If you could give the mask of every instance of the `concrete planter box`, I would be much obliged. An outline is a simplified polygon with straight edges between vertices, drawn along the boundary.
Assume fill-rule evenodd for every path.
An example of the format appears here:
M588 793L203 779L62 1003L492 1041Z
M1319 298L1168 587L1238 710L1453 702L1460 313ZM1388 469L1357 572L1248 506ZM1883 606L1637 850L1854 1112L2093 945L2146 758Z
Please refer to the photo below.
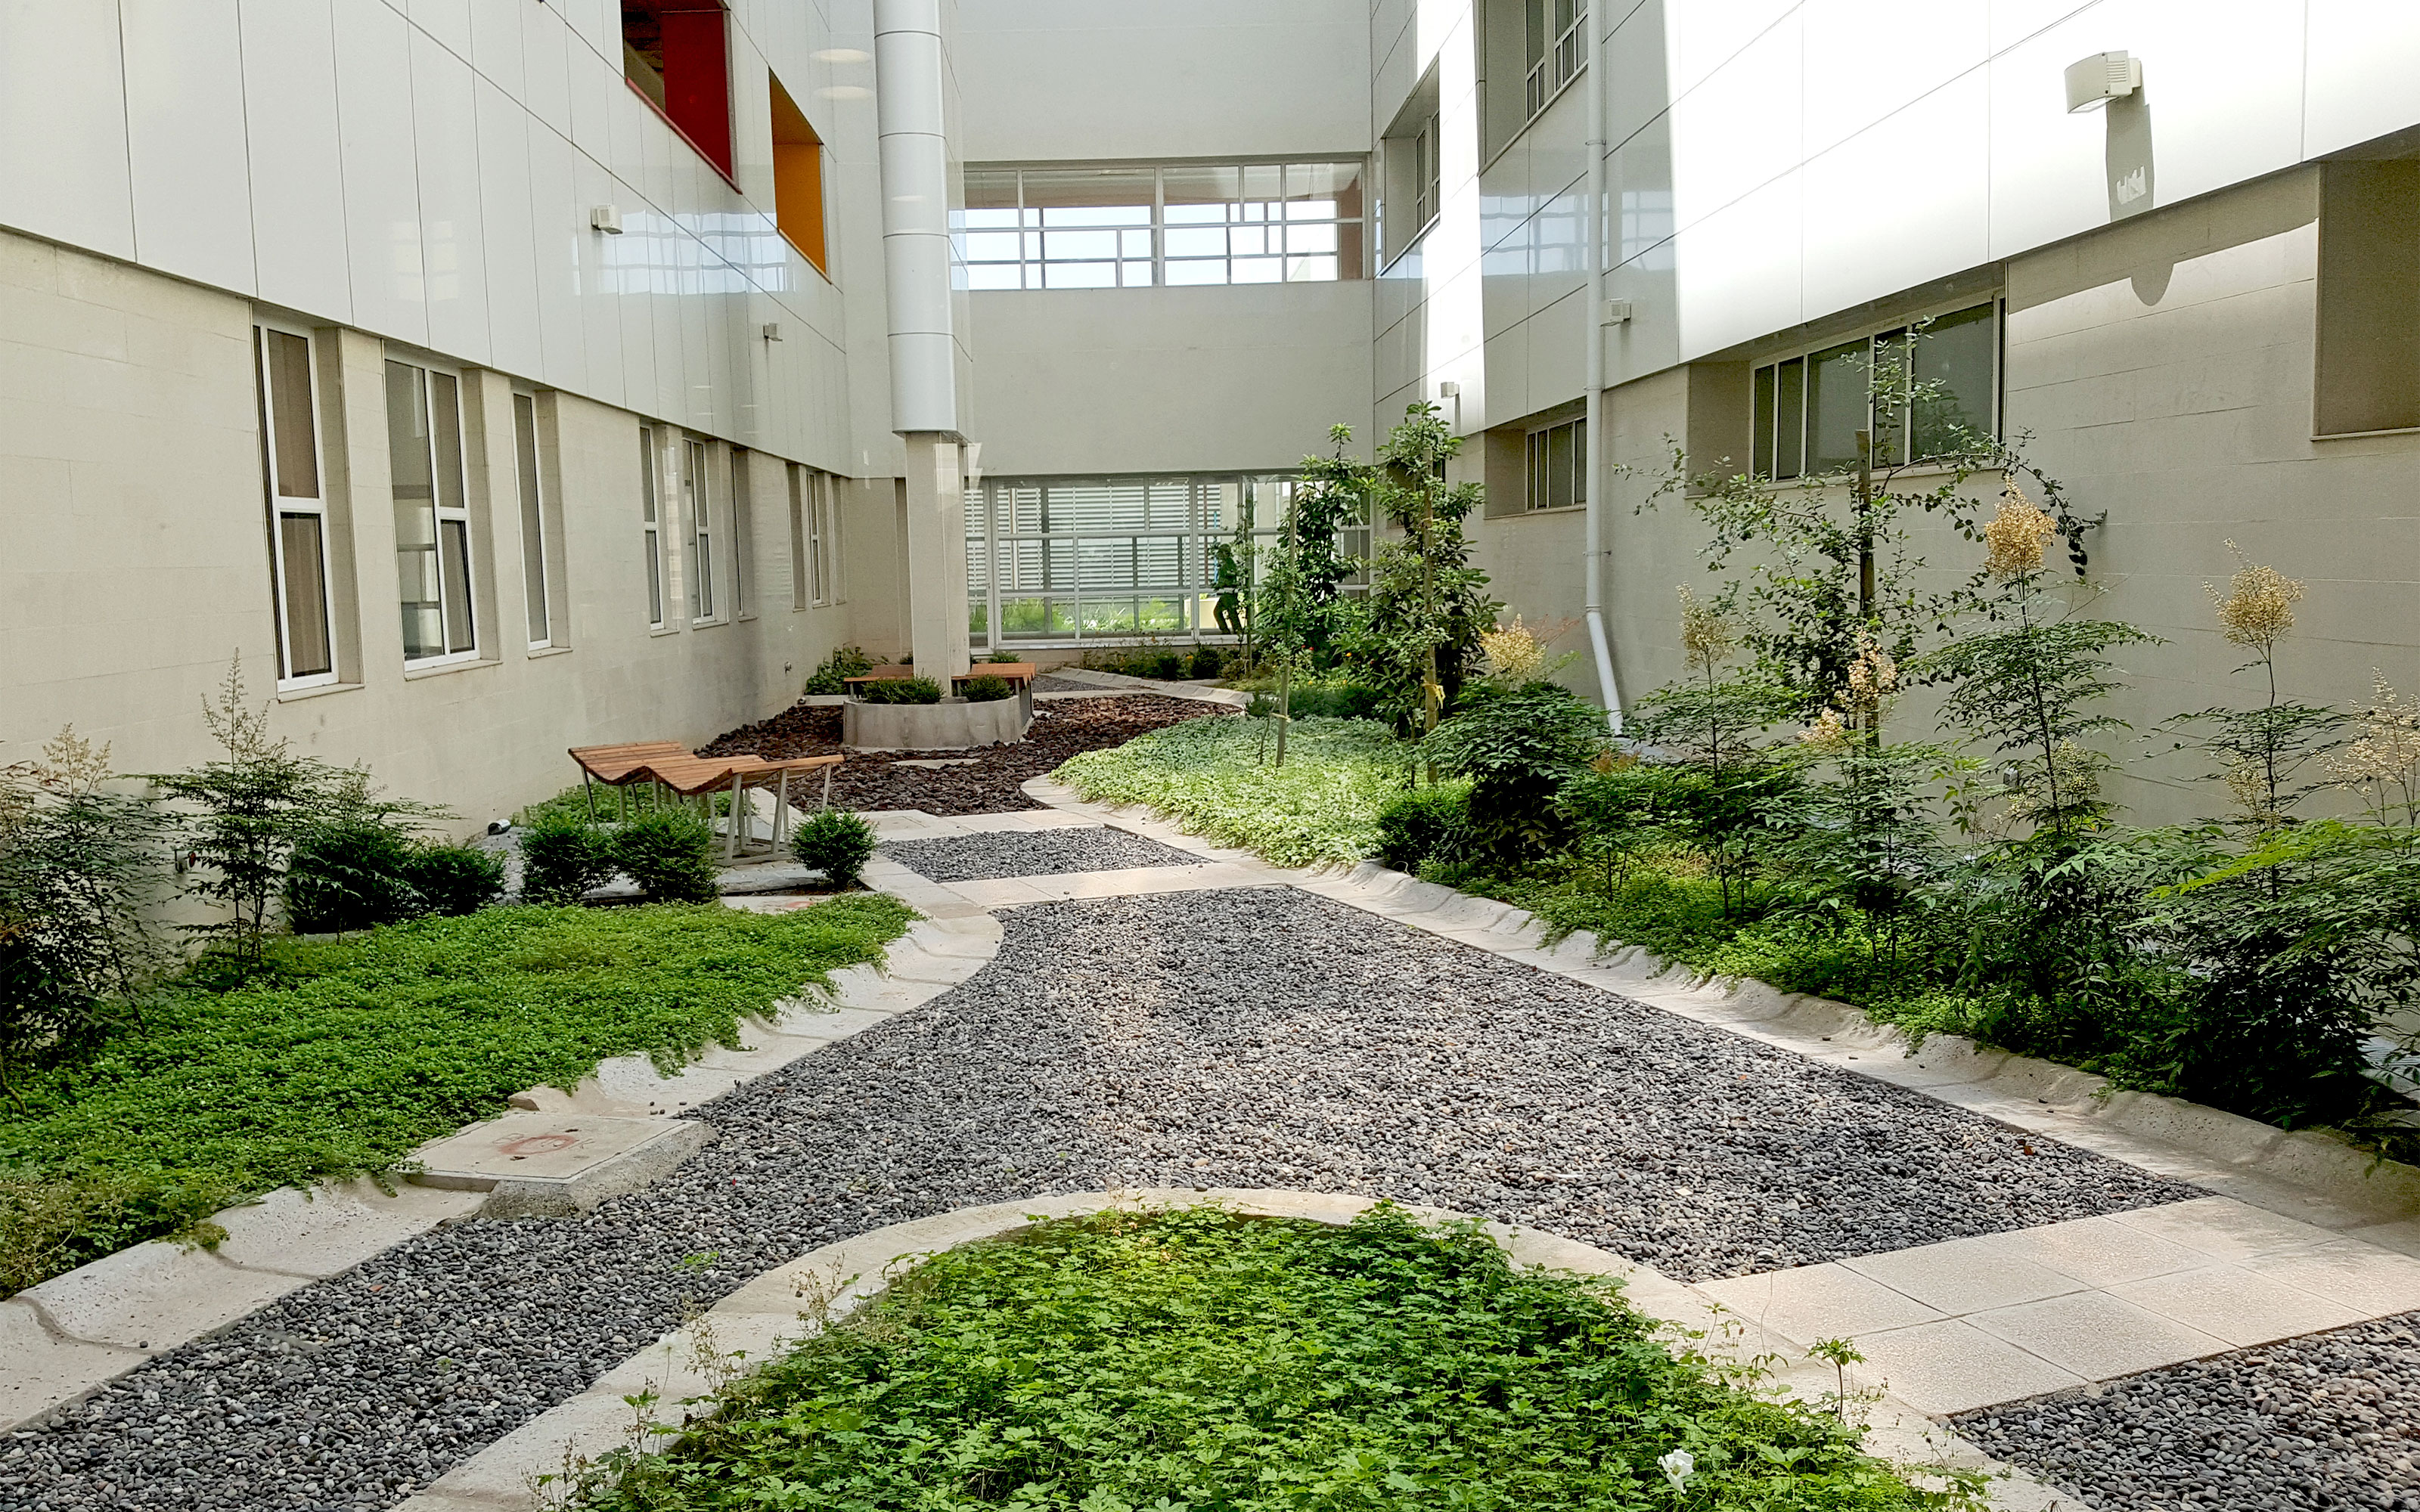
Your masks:
M948 700L935 704L874 704L852 700L843 705L843 744L853 748L877 750L958 749L1022 742L1028 719L1019 699L1013 698L979 702Z

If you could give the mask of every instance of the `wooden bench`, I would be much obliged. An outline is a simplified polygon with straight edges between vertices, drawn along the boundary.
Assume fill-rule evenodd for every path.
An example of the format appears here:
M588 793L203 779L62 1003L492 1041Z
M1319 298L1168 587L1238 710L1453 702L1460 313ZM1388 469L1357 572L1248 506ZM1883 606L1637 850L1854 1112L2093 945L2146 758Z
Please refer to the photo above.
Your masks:
M963 694L965 685L976 677L994 676L1010 683L1020 702L1022 714L1029 721L1033 715L1032 685L1038 673L1038 665L1028 662L1006 663L976 662L967 672L952 677L952 691Z
M837 754L790 758L765 758L747 753L700 758L675 742L644 742L615 746L573 748L570 753L582 770L584 782L592 779L619 788L648 781L681 797L706 802L727 787L731 798L725 859L736 859L747 848L752 807L745 796L748 787L761 785L775 792L776 803L770 848L777 851L789 827L789 787L792 775L823 769L822 807L830 808L832 773L845 759ZM590 816L595 819L593 787L589 788Z

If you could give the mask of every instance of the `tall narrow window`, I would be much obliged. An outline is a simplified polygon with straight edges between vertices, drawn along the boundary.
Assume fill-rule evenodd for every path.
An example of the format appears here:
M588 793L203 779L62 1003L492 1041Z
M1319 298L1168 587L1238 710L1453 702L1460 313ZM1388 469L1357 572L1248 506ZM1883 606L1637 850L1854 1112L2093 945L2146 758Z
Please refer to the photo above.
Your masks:
M660 465L657 433L653 427L644 426L640 428L640 440L644 555L650 626L659 628L664 625L664 554L659 506L659 471Z
M722 0L620 0L621 24L626 79L701 154L728 178L733 169L727 27Z
M1588 56L1585 26L1587 8L1584 0L1526 0L1528 77L1525 107L1529 117L1538 115L1581 69Z
M735 447L730 455L731 512L732 613L735 618L748 618L753 611L753 582L752 503L749 452Z
M817 472L811 475L814 518L814 592L816 604L836 605L843 600L840 563L840 527L834 480L830 474Z
M693 558L689 575L690 619L710 621L715 615L714 574L715 568L707 448L704 441L690 439L682 443L681 505L693 532Z
M548 542L540 490L535 399L530 394L513 394L517 472L520 498L529 646L538 648L551 644L547 568Z
M787 497L793 610L809 609L812 599L809 577L808 512L802 487L804 471L798 463L786 465Z
M269 544L275 607L281 687L299 687L334 681L332 636L333 609L327 563L327 514L319 464L309 337L266 327L255 327L256 379L267 497Z
M408 663L474 656L477 645L472 609L470 525L464 479L458 382L453 375L390 359L384 368L397 558L397 578L405 657Z
M1526 506L1530 510L1570 508L1587 502L1588 466L1585 419L1576 419L1528 434Z
M817 271L828 273L821 140L778 78L768 78L771 107L771 134L777 229Z

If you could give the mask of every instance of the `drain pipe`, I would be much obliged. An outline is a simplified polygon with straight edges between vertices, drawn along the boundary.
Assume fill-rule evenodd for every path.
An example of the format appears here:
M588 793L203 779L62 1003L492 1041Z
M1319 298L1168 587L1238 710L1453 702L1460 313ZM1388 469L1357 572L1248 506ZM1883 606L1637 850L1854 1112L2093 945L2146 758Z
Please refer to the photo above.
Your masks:
M1590 269L1587 325L1585 438L1589 472L1585 517L1584 612L1603 702L1611 733L1621 733L1623 715L1603 610L1604 561L1606 554L1604 521L1606 266L1610 229L1607 208L1606 52L1599 16L1591 14L1584 23L1590 28L1586 92L1590 214L1587 239Z

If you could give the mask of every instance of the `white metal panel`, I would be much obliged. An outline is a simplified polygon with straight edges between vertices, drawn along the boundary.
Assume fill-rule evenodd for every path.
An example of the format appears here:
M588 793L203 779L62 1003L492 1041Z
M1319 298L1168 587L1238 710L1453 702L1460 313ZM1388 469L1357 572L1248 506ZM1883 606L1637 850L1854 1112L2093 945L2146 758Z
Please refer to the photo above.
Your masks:
M1810 316L1843 308L1984 264L1990 257L1988 182L1982 169L1989 154L1989 76L1978 69L1961 77L1810 162L1804 170L1805 236L1804 304Z
M1800 173L1793 173L1678 231L1674 250L1679 273L1678 316L1682 354L1692 357L1795 325L1806 317L1801 281L1804 210Z
M422 34L411 41L410 61L430 345L444 354L480 364L490 361L480 180L481 166L473 73L466 60Z
M2420 5L2409 0L2308 0L2305 124L2302 149L2305 158L2335 151L2412 126L2420 110L2413 101L2420 78Z
M582 255L583 244L597 235L587 227L586 211L577 191L575 155L568 142L540 122L529 121L527 130L534 285L543 378L551 384L582 393L590 391L585 333L582 314Z
M575 47L582 57L590 55L566 28L556 7L528 4L514 8L522 33L520 51L523 85L520 100L534 116L567 141L572 133L569 71Z
M344 199L354 324L376 334L426 345L428 335L410 72L403 66L411 27L381 0L334 0L339 127L342 138Z
M2150 111L2157 184L2154 205L2170 204L2293 165L2302 156L2304 26L2302 0L2199 0L2186 8L2163 0L2106 0L2094 13L2109 46L2073 48L2069 62L2096 51L2125 49L2145 62L2143 96ZM2406 118L2420 120L2420 84L2405 81Z
M1698 0L1648 0L1662 8L1669 99L1679 100L1720 70L1733 65L1773 27L1796 9L1800 0L1733 0L1730 3L1709 5Z
M474 69L516 100L526 99L523 63L525 11L544 9L540 5L474 5L470 11L471 47L469 55Z
M620 96L629 91L617 54L611 68L573 29L566 46L571 132L575 145L599 163L610 166L614 162L612 113Z
M1991 256L2005 257L2106 223L2108 192L2102 182L2107 126L2101 112L2067 115L2062 76L2065 65L2096 49L2068 36L2046 32L1995 58L1990 69L1993 152L1991 162Z
M240 14L254 255L260 299L337 322L352 319L332 0L243 0Z
M490 363L502 370L526 378L541 377L543 366L534 217L537 206L530 171L529 137L533 132L551 138L552 133L531 122L527 114L501 89L482 77L474 86L481 215Z
M92 0L68 5L54 0L0 0L0 224L90 250L130 259L135 251L119 22L116 7Z
M1792 170L1801 159L1800 132L1803 75L1797 18L1792 14L1758 32L1719 71L1679 99L1671 111L1677 223L1684 228ZM1705 10L1731 8L1701 8L1689 13L1694 27Z
M586 207L611 199L614 191L611 178L594 160L566 147L578 187L573 198L574 215L572 251L578 261L578 274L571 284L575 315L582 332L582 347L589 392L605 403L644 409L645 395L634 396L629 389L623 332L622 295L614 291L613 281L616 270L606 264L611 247L628 237L609 237L587 229Z
M128 153L133 191L136 255L146 266L245 294L256 291L251 198L247 167L243 60L236 0L119 0L124 49Z
M1989 10L1972 0L1807 0L1800 18L1804 45L1804 149L1810 157L1827 150L1988 61L1990 39ZM1971 169L1979 177L1983 164L1978 158Z
M418 29L458 57L467 61L473 55L472 0L407 0L406 12Z

